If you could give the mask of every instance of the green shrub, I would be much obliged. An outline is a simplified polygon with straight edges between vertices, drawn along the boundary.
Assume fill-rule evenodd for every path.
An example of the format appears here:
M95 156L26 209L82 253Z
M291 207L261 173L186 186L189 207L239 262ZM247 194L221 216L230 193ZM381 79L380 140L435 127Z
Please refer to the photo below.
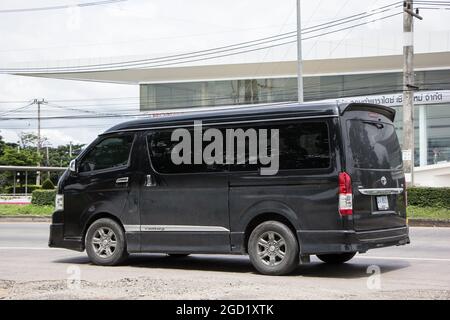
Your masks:
M27 185L27 193L31 193L35 190L37 190L41 189L41 186L35 185ZM16 186L16 193L25 193L25 186ZM5 188L5 192L9 194L12 194L14 190L14 187L12 186L8 186Z
M450 188L413 187L407 189L408 203L409 205L421 207L436 207L450 209Z
M55 189L55 185L53 183L50 179L46 179L42 184L42 189L45 190L51 190Z
M54 205L56 190L34 190L32 194L32 198L31 203L35 205Z

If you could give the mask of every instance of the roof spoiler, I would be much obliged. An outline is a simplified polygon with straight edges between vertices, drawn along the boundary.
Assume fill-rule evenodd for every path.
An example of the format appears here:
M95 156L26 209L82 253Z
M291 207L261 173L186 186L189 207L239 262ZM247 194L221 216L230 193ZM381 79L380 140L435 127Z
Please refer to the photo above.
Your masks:
M395 109L385 106L376 104L362 103L347 103L349 104L345 104L339 105L340 113L342 116L345 112L350 111L370 111L374 112L379 113L387 117L392 123L394 120L396 112Z

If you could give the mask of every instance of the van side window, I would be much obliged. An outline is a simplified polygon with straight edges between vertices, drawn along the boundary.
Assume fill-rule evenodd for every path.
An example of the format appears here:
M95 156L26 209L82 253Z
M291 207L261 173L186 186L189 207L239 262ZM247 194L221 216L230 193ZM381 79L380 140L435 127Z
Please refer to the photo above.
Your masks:
M165 174L180 173L194 173L217 172L221 172L226 171L227 167L225 164L205 164L202 160L202 164L194 164L193 157L193 150L189 151L191 162L191 164L175 164L172 160L171 156L172 150L179 142L177 141L171 141L172 130L162 130L160 131L152 131L147 137L147 142L148 150L151 160L152 165L157 172ZM193 136L192 129L189 129L192 138ZM207 143L203 142L203 149Z
M270 135L270 130L275 129L279 130L279 170L306 169L322 169L330 167L330 153L329 132L327 122L288 122L277 124L270 124L256 125L252 124L246 125L240 125L239 127L245 130L249 128L253 128L257 130L262 129L267 129ZM247 164L248 158L246 154L246 164L236 164L231 166L231 171L252 171L257 170L260 165L251 165ZM270 137L268 143L270 147ZM248 145L245 149L248 150Z
M125 166L128 164L130 151L134 139L134 135L123 135L121 136L110 137L102 140L93 147L81 161L79 168L79 172L88 172Z
M321 169L330 167L330 148L328 128L326 122L306 122L302 123L297 123L279 127L280 131L280 169Z

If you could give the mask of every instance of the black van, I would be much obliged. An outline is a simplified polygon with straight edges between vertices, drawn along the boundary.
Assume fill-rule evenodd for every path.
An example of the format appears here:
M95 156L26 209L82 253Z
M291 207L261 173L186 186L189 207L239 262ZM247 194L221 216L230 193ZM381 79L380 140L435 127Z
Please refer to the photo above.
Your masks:
M301 104L293 103L201 112L126 122L115 126L103 133L74 160L59 181L55 210L51 223L49 246L86 251L92 262L101 265L115 265L123 262L129 253L151 252L179 256L195 253L248 254L254 267L263 274L278 275L289 273L300 263L308 262L311 254L328 263L342 263L351 259L357 252L362 253L372 248L409 244L406 214L406 194L401 152L393 124L395 110L384 106L367 104ZM277 128L279 133L279 171L273 175L261 175L261 165L248 163L232 164L174 165L169 158L174 145L170 133L177 128L192 130L194 121L202 121L203 127L223 130L230 128Z

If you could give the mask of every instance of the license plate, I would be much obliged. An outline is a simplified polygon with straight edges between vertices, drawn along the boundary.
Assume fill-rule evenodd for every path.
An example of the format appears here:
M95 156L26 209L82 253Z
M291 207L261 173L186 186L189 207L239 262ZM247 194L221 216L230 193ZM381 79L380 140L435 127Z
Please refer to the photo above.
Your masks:
M387 196L378 196L377 199L377 204L378 210L387 210L389 209L389 205L388 198Z

